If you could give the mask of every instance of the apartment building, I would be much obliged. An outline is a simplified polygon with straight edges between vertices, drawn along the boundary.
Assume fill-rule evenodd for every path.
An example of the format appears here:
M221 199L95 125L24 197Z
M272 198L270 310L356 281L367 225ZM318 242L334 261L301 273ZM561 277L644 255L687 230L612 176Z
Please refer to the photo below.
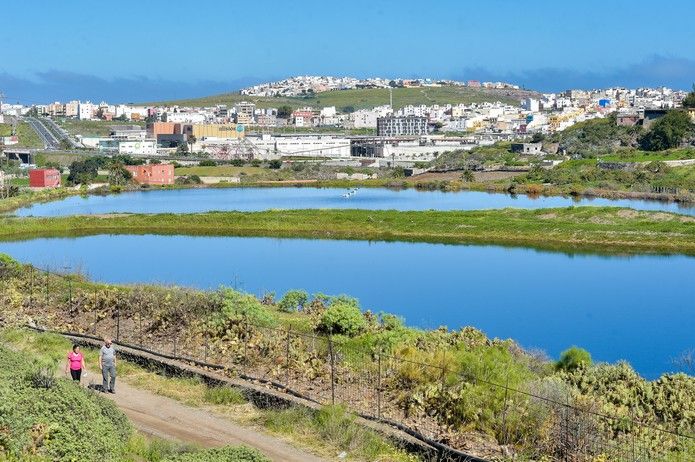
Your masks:
M428 122L426 117L411 116L401 117L390 116L388 117L379 117L377 120L377 135L386 137L409 136L420 136L428 134Z

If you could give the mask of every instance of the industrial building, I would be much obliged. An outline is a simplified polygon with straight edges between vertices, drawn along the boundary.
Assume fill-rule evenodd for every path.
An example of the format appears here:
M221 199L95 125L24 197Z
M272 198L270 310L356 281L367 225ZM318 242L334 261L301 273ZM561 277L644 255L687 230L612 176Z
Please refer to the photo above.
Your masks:
M238 139L245 137L244 128L242 125L230 124L196 124L192 126L190 134L199 140L206 138Z
M34 169L29 171L29 186L32 188L53 188L61 186L61 176L59 171L55 169Z
M377 135L386 137L409 136L422 136L428 134L428 123L426 117L410 116L400 117L388 116L377 118Z

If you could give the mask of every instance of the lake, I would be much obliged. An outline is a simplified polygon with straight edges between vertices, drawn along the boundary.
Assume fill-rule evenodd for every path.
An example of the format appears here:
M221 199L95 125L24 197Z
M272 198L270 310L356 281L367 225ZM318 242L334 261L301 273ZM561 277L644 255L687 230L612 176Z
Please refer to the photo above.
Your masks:
M614 200L599 198L576 198L556 196L534 198L524 195L468 191L452 192L407 190L394 190L383 188L361 188L348 198L342 197L348 190L339 188L290 187L286 188L210 188L138 191L107 195L74 196L61 200L24 207L15 212L20 216L57 216L114 213L185 213L234 210L243 211L256 211L272 209L311 209L332 208L414 210L468 210L495 209L508 207L525 208L541 208L574 206L610 206L629 207L639 210L650 210L695 215L695 206L688 207L681 204L670 202L638 200Z
M412 243L259 238L131 235L104 235L75 238L56 238L0 243L0 252L45 268L82 271L94 279L115 283L153 282L212 289L224 284L256 294L274 290L279 296L293 287L330 294L345 293L359 298L364 308L398 314L410 325L433 328L444 324L454 329L468 324L482 329L491 337L514 338L527 348L541 348L554 357L573 344L589 349L596 360L613 362L624 358L649 379L675 369L672 359L694 345L695 258L680 256L619 256L572 255L519 248Z

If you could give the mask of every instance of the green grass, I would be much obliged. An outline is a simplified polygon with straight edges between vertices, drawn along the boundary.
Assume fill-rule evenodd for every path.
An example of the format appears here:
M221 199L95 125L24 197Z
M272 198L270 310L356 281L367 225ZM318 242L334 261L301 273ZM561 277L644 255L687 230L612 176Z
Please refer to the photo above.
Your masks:
M81 236L103 234L140 234L292 237L330 239L351 239L521 246L571 252L670 253L695 254L695 223L693 217L657 212L638 212L633 210L608 207L571 207L539 210L509 209L478 211L417 211L413 212L354 210L275 210L260 212L213 212L194 214L146 214L36 218L0 218L0 239L9 240L58 236Z
M613 153L600 158L605 161L624 162L640 162L663 161L678 160L695 159L695 149L691 148L685 148L683 149L675 149L664 151L657 151L657 152L638 150L631 150L617 151Z
M70 118L60 118L56 119L56 123L70 133L74 135L80 135L84 137L105 137L109 135L110 129L111 126L124 125L137 125L142 127L146 126L144 121L127 121L129 122L119 121L91 120L81 120Z
M19 122L17 125L17 130L16 134L20 142L16 145L9 146L9 148L43 148L44 145L41 139L28 122ZM0 137L11 136L12 124L0 124Z
M309 106L317 107L334 106L339 109L349 106L359 109L389 104L389 89L356 89L354 90L339 90L319 93L310 97L256 97L240 95L236 93L229 93L198 98L159 102L155 104L175 104L183 106L214 106L218 104L233 105L241 101L247 101L255 103L260 108L276 107L288 105L294 108ZM443 87L401 88L393 88L393 100L395 108L400 108L407 105L461 103L467 104L485 102L494 102L498 101L509 104L518 105L520 100L507 96L503 91L460 87L447 86Z
M211 166L181 167L175 169L175 175L179 176L188 175L195 175L203 177L214 176L238 176L242 173L246 175L261 175L269 170L259 167L250 167L252 166L237 167L229 165L221 165L219 166Z

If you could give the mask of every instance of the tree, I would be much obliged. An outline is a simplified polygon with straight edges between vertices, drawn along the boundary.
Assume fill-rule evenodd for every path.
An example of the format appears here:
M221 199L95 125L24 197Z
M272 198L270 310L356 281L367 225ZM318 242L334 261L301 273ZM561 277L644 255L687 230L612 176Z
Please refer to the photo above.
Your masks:
M688 94L683 101L682 104L684 108L695 108L695 83L693 86L693 90L689 93Z
M277 113L277 117L283 119L289 119L291 116L292 112L293 112L291 107L287 105L283 105L278 108Z
M689 115L686 111L680 110L670 110L666 115L655 121L650 130L641 140L642 147L647 150L652 151L659 151L677 147L681 144L686 137L693 133L693 125Z
M473 173L470 169L465 169L462 173L461 175L461 179L465 182L471 182L475 181L475 177Z
M280 169L282 165L282 161L278 159L274 159L269 162L269 168L272 169Z
M542 142L545 140L545 136L543 133L537 132L533 134L531 141L533 143L537 143Z
M281 310L287 312L295 312L301 310L307 302L309 297L307 292L302 290L290 290L283 296L278 305Z
M109 169L108 180L110 185L121 186L128 184L132 179L132 175L121 163L117 162L110 165Z
M341 109L342 112L347 114L354 113L355 111L355 107L350 105L348 106L346 106Z
M555 365L556 369L569 372L577 369L580 367L586 367L591 365L592 359L589 352L581 348L575 346L570 348L562 353L559 361Z
M104 165L106 161L105 158L95 157L91 157L84 160L72 162L69 167L70 172L67 179L68 184L72 185L83 184L88 184L94 181L98 175L98 169Z

